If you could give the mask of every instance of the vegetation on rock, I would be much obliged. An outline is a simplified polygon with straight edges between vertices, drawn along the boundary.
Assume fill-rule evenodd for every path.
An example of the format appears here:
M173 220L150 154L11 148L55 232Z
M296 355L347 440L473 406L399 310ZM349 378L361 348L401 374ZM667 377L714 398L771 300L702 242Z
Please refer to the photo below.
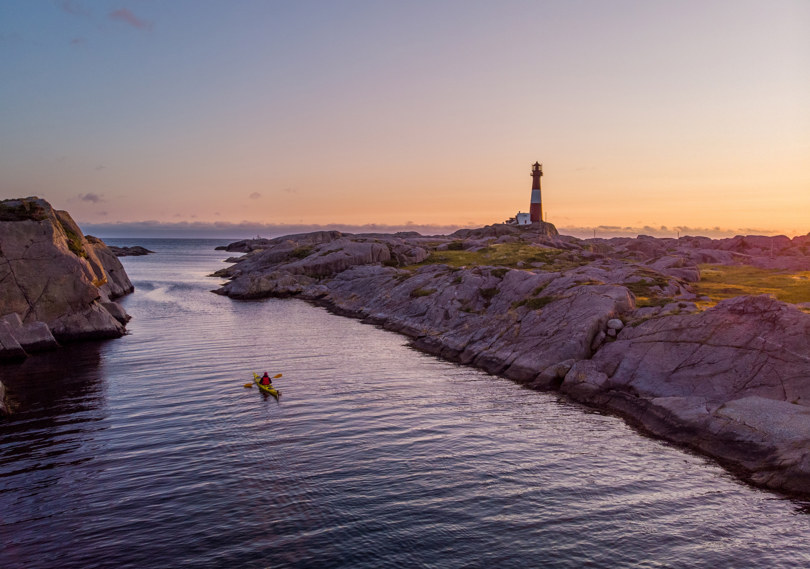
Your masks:
M759 268L748 265L699 265L701 278L695 285L697 294L710 298L704 305L711 306L722 300L743 295L769 294L784 302L795 303L810 303L810 271L793 272Z
M434 288L418 288L411 291L410 294L410 298L417 298L432 295L438 290Z
M32 199L23 199L21 200L10 200L0 203L0 221L23 221L28 220L41 221L47 218L47 212L42 206Z

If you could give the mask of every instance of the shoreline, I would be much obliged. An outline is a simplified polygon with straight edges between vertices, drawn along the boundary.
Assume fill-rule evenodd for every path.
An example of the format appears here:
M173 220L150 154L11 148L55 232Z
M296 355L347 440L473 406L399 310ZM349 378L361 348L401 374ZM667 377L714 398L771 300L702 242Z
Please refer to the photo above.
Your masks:
M710 457L749 484L791 495L808 496L810 488L810 436L810 383L802 374L810 359L810 316L794 306L763 296L731 298L707 310L698 309L688 278L698 272L670 251L645 263L615 259L578 240L541 232L516 232L497 226L446 237L349 236L332 231L273 239L248 252L228 268L214 274L232 279L218 293L236 298L299 297L336 313L406 335L413 347L452 362L470 365L538 390L555 391L580 404L621 417L639 431ZM430 262L431 256L454 247L469 251L521 246L526 241L538 251L532 266L460 266ZM694 254L733 257L741 253L707 250L704 243ZM633 247L658 247L657 239L643 238L628 243ZM639 302L642 291L663 300Z
M787 497L808 498L810 491L797 487L774 486L757 478L757 471L745 466L746 461L767 459L772 450L767 448L752 448L748 441L735 445L735 439L719 439L712 441L716 446L707 448L696 442L703 439L706 433L692 425L669 420L672 416L665 408L655 406L648 400L637 398L625 393L615 392L603 399L592 400L578 395L576 391L569 391L545 384L541 386L503 373L498 373L452 355L424 342L420 342L421 337L383 318L370 316L360 311L349 310L322 298L310 299L297 297L307 302L324 308L334 315L359 320L365 324L376 326L409 338L408 345L417 350L452 363L473 367L514 382L528 389L544 392L552 392L586 408L618 417L641 435L656 439L711 459L740 480L755 487L779 493ZM801 481L810 484L810 477Z

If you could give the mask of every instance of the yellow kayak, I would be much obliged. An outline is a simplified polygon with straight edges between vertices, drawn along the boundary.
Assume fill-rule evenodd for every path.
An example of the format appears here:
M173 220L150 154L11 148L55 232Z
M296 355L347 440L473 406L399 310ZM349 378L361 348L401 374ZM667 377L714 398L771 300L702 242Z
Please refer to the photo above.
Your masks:
M255 372L253 373L254 381L261 391L272 396L277 400L278 400L281 395L280 391L274 388L272 384L268 385L262 385L260 382L260 376Z

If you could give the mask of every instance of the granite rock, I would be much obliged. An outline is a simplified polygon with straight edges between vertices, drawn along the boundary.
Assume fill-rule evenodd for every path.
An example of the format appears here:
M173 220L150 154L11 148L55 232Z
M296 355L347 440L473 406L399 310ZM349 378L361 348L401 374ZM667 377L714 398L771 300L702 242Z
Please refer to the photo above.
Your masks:
M46 201L36 198L0 200L0 283L0 316L10 318L5 322L13 334L19 334L23 344L34 350L53 346L54 342L79 339L118 337L124 333L124 326L117 318L122 319L123 309L112 307L112 299L132 291L133 287L118 259L100 240L92 237L86 238L67 212L54 210ZM21 326L16 326L15 319L19 319ZM50 338L43 325L49 330Z

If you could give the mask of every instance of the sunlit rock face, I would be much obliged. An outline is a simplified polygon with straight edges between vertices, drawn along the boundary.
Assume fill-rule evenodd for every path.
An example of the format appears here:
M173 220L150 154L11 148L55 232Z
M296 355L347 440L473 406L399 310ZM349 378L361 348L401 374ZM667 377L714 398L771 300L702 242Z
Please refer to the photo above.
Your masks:
M37 197L0 201L0 322L4 323L5 337L13 337L25 352L56 347L56 341L117 337L125 332L124 324L129 317L113 299L132 291L133 287L120 262L101 240L83 234L67 212L54 210L48 202ZM5 350L0 346L0 355L16 358L21 356L16 349Z

